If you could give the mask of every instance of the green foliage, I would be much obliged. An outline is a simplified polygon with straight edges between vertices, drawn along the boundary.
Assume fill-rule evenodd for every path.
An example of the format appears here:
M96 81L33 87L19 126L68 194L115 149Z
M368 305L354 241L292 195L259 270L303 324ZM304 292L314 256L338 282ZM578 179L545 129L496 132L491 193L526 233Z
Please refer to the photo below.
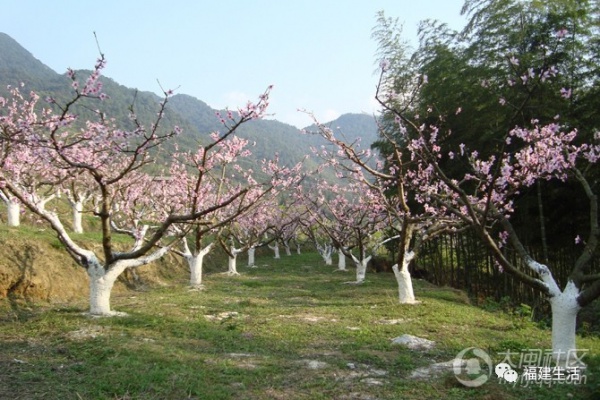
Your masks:
M425 21L420 25L420 46L410 56L398 36L401 30L392 19L381 17L374 31L380 47L379 52L392 61L385 84L398 94L391 104L419 124L439 126L439 143L442 147L442 154L457 153L462 143L468 151L476 150L484 158L515 145L506 143L506 134L516 126L530 127L533 119L545 124L557 121L567 130L577 128L579 141L590 140L600 127L598 110L600 98L600 3L596 0L525 1L513 0L466 0L462 12L469 22L461 32L454 32L440 21ZM521 192L514 204L515 212L511 219L524 243L532 248L539 260L549 265L561 285L565 284L580 249L575 248L574 239L578 234L589 231L588 200L577 183L545 182ZM401 144L406 138L399 130L392 112L383 115L384 130ZM448 158L442 156L439 163L449 177L463 177L468 164L447 163ZM385 153L391 151L391 147L384 137L375 146ZM599 168L587 169L591 181L597 180ZM562 95L567 88L572 91L571 97ZM413 134L408 126L407 136ZM566 269L561 266L565 263L570 266Z

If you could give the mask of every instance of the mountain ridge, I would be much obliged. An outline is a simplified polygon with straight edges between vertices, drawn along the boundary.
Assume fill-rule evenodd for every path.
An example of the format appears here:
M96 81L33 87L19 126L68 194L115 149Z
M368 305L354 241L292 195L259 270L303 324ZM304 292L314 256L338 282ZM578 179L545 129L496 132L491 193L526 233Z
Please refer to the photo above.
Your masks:
M0 95L4 94L8 85L14 86L24 82L24 90L33 90L43 97L51 96L64 101L72 95L69 79L65 74L59 74L46 65L8 35L0 31ZM324 140L317 135L306 135L295 126L273 119L252 120L241 126L238 132L239 136L256 143L252 151L256 160L271 157L276 153L285 163L292 164L301 160L310 152L310 148L324 144ZM192 147L206 140L209 133L225 129L216 115L218 110L212 108L205 102L191 95L179 93L170 97L167 105L168 111L163 122L165 126L179 125L184 132L177 140L181 150ZM129 119L129 108L132 104L141 121L152 121L161 98L152 92L138 90L122 84L106 76L102 76L103 90L110 97L99 105L94 103L93 108L99 108L128 128L131 123ZM366 114L347 113L334 120L323 124L343 133L343 138L351 142L360 137L362 141L362 146L368 146L377 139L377 125L374 117ZM91 99L84 99L83 106L75 110L82 119L91 118L91 111L86 110L85 106L92 107ZM89 75L90 71L76 70L76 76L80 79ZM316 128L312 125L305 128L310 131Z

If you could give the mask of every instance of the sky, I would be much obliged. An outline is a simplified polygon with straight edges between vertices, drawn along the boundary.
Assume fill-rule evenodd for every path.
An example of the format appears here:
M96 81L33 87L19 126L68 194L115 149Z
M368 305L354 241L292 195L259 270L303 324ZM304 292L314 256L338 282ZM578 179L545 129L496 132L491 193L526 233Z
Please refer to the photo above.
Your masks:
M99 54L94 32L108 63L103 73L124 86L162 94L162 88L196 97L216 109L234 109L256 99L270 85L274 85L269 110L272 118L301 128L311 124L311 119L298 108L313 113L320 122L330 122L345 113L375 113L377 109L374 97L377 80L376 41L371 37L378 11L383 10L386 16L396 18L403 24L403 36L410 43L417 44L417 28L420 20L437 19L456 29L462 28L465 20L459 13L464 0L161 0L0 0L0 31L9 35L41 61L57 72L64 73L67 68L92 69Z

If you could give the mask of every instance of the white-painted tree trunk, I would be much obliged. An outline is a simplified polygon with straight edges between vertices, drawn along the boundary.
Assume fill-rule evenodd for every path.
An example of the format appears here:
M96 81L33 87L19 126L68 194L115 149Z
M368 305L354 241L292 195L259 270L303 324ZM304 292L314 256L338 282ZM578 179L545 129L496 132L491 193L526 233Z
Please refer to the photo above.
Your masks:
M417 303L414 293L411 276L408 267L410 263L414 256L414 253L410 252L406 252L404 256L401 269L398 268L398 264L395 264L392 268L398 284L399 302L402 304L413 304Z
M227 274L230 275L239 275L239 274L237 270L237 257L239 253L243 251L242 249L238 249L236 248L232 245L229 250L228 263L228 269Z
M562 366L572 366L577 362L576 345L576 318L581 307L578 303L577 299L580 294L580 290L576 286L573 281L569 280L564 289L561 291L551 272L547 266L530 259L527 262L528 267L538 275L541 281L545 284L548 289L549 301L551 305L552 315L552 350L554 359Z
M289 241L284 241L284 245L286 254L287 256L291 256L291 249L289 243Z
M551 305L552 315L552 349L554 359L562 366L572 366L577 361L576 346L576 318L578 313L581 308L577 301L580 291L572 281L569 281L563 291L558 295L552 296L549 300Z
M333 246L329 245L324 245L322 246L317 243L316 246L319 253L323 259L326 265L329 266L333 264L332 258Z
M239 273L237 271L237 253L233 255L228 257L228 272L226 272L230 275L239 275Z
M213 246L214 242L209 244L203 248L199 251L192 252L189 247L186 238L182 238L183 252L179 254L181 254L185 259L188 264L190 271L190 286L197 288L202 288L203 270L203 260L205 256L209 253Z
M356 268L356 283L360 283L364 282L366 275L367 267L368 263L372 257L373 256L364 257L360 260L354 256L352 256L352 258L355 264Z
M251 268L256 268L255 261L255 254L256 248L254 247L250 247L247 252L248 252L248 267Z
M338 270L341 271L347 271L346 266L346 257L342 249L338 249Z
M83 204L80 200L76 202L72 203L72 208L73 228L73 232L79 234L83 233L82 219L83 211Z
M190 286L195 287L202 287L203 269L203 259L204 255L199 254L195 256L191 255L185 257L188 264L190 271Z
M21 208L19 202L10 198L6 203L7 205L7 222L8 226L12 227L16 227L20 226L20 214Z
M92 263L87 269L87 273L89 278L89 285L90 314L95 315L110 316L118 314L112 311L110 305L110 298L112 289L117 278L127 268L126 263L121 263L117 262L106 270L98 261Z
M279 246L277 241L275 241L272 247L271 245L267 246L274 251L274 258L276 259L280 259L280 251Z

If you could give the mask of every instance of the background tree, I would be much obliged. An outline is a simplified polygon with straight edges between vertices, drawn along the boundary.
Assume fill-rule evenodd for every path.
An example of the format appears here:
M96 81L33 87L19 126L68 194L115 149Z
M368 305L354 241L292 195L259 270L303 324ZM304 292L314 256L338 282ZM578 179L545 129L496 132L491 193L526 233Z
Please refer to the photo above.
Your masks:
M531 120L536 119L541 124L549 124L558 116L565 127L578 127L578 141L590 141L600 125L596 113L588 112L598 106L598 61L599 5L597 1L480 1L465 1L462 11L468 18L467 26L460 32L454 32L440 21L426 21L421 24L419 47L414 51L402 42L401 28L396 21L381 15L373 36L379 44L378 58L385 59L388 66L382 81L381 100L412 120L418 126L434 125L452 135L440 135L438 144L455 148L462 144L487 156L503 150L505 134L516 126L529 126ZM573 262L578 255L572 245L566 246L576 234L576 225L586 221L586 217L574 211L588 207L583 196L573 206L563 194L578 188L575 182L541 181L522 191L514 200L518 206L512 219L513 225L527 245L545 261L555 256ZM400 144L407 139L398 129L397 114L383 111L382 131ZM461 177L469 166L442 158L440 162L449 176ZM465 275L468 267L484 280L485 276L479 273L478 257L467 254L463 258ZM385 136L376 147L388 156L394 148ZM503 292L493 289L498 297L511 295L517 303L528 301L513 291ZM431 251L445 252L446 240L428 246ZM569 268L566 264L560 273L561 278L567 278ZM408 138L415 134L409 125ZM510 284L506 291L519 286ZM498 287L491 281L487 286ZM468 277L460 282L471 282ZM468 290L478 290L469 285Z
M347 143L337 138L330 129L316 122L320 135L335 147L330 150L322 149L320 153L321 158L328 161L338 172L338 177L351 179L350 187L355 188L351 192L350 201L362 205L361 197L366 195L360 192L369 193L372 198L365 207L381 213L377 218L382 220L375 226L386 232L377 246L393 241L397 249L393 270L398 284L399 299L400 303L411 304L416 302L409 267L422 249L424 243L446 232L458 232L461 226L460 221L450 215L430 207L419 205L413 198L414 194L409 191L406 172L413 162L403 157L403 145L396 142L392 136L382 130L381 135L386 138L389 155L386 160L374 161L374 153L369 149L360 149L359 143ZM343 208L336 204L332 208Z
M329 238L336 249L343 255L349 258L356 264L356 283L364 282L368 263L386 239L381 233L385 219L378 197L369 187L359 180L355 180L338 185L332 185L325 181L321 183L313 195L308 195L307 199L310 203L308 210L319 227Z
M184 200L184 208L192 210L213 209L200 219L176 225L175 229L182 234L182 250L173 250L185 259L190 269L190 286L197 288L202 288L202 271L204 258L211 250L215 244L222 228L226 226L252 206L252 201L245 198L227 207L217 207L223 200L240 190L240 182L246 182L250 185L257 186L252 176L252 171L237 168L235 163L249 155L248 141L235 136L224 140L228 136L232 135L239 126L234 116L230 113L227 121L223 120L226 133L213 132L210 143L198 148L194 152L178 153L174 155L166 180L180 191L177 196ZM268 186L263 189L268 192L272 188Z
M525 126L507 130L501 142L482 151L469 142L455 145L447 139L457 134L453 130L439 128L444 125L445 115L437 115L431 106L427 111L435 122L425 123L392 100L395 95L382 95L381 104L394 116L407 153L414 164L406 173L417 202L425 208L435 208L441 213L454 216L472 228L502 269L524 283L537 289L548 298L552 311L552 349L557 362L570 364L578 362L575 341L575 323L578 310L600 295L600 276L592 270L592 263L600 235L598 220L598 197L589 179L590 166L599 160L600 147L583 139L583 143L577 144L578 132L559 125L557 115L552 123L545 125L534 119ZM553 277L550 263L544 264L534 258L523 243L512 222L517 200L522 191L539 181L557 179L565 182L570 177L581 186L581 197L587 200L588 220L579 229L588 231L583 248L563 286ZM556 75L556 68L544 61L541 66L514 80L514 84L529 87L531 94ZM509 243L516 256L516 262L508 258L506 247ZM519 59L510 56L505 62L510 65L520 65ZM561 29L554 34L559 41L567 33ZM528 103L524 102L516 110L525 110ZM501 96L498 107L507 105ZM567 98L564 87L557 91ZM598 140L600 136L596 133L593 139ZM460 103L454 108L461 108Z

